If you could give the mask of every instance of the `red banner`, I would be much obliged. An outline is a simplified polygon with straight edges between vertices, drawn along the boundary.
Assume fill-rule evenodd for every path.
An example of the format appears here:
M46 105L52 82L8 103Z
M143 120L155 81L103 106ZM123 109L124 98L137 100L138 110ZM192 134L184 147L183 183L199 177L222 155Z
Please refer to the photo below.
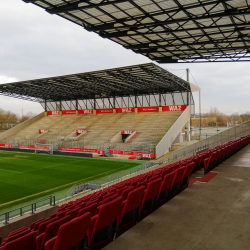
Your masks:
M43 129L39 130L39 133L43 133L49 131L46 129Z
M37 144L36 149L41 150L52 150L52 146L42 146L38 145ZM35 148L35 147L34 146L34 148Z
M84 109L82 110L78 110L78 114L93 114L94 112L94 110L92 109Z
M133 130L129 130L127 131L121 131L121 134L131 134L135 132Z
M96 114L102 114L113 113L113 109L111 108L107 109L96 109Z
M76 130L76 133L79 134L83 133L87 130Z
M128 108L116 108L116 113L134 113L135 112L135 108L134 107L130 108L132 107Z
M162 111L184 111L186 109L187 105L171 105L167 106L162 106Z
M154 153L148 154L144 152L128 151L113 150L109 150L109 152L112 154L116 154L127 155L142 156L144 158L154 158L155 156L155 154Z
M138 112L159 112L159 107L157 106L153 106L151 107L138 107L137 111L138 109Z
M92 149L80 148L76 148L62 147L58 147L58 150L61 151L65 151L76 152L80 152L93 153L104 154L105 152L101 150L97 149Z
M62 115L75 115L76 114L76 110L63 110L62 113Z
M0 147L13 148L13 145L9 144L0 144Z
M60 115L60 111L58 110L54 110L56 111L48 111L47 114L50 115Z
M29 149L35 149L35 145L18 145L18 148Z

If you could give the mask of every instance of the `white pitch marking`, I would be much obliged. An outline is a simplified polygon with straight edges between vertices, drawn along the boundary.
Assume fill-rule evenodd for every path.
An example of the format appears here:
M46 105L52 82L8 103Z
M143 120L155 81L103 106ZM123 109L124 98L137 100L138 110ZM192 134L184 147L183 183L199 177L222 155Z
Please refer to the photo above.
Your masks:
M0 169L0 170L13 172L20 173L24 173L22 172L16 171L4 169Z
M21 172L24 173L25 173L39 170L47 168L50 168L63 165L68 164L70 163L61 163L63 164L59 164L55 165L42 168L40 168L32 170ZM77 161L70 162L73 163L78 162L82 160L79 160Z

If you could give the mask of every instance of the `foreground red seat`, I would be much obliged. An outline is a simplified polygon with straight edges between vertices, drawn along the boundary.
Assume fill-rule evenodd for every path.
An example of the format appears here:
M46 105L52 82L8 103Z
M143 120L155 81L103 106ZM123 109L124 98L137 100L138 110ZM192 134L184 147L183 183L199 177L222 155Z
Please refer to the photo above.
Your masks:
M113 239L117 222L118 215L120 214L122 206L122 197L118 197L118 198L110 202L105 204L100 207L99 214L91 218L90 226L88 232L88 244L91 250L97 250L101 249L111 242Z
M56 221L51 223L48 225L47 226L44 233L36 237L36 249L39 250L43 249L46 242L55 237L56 236L61 225L62 225L70 221L71 220L71 216L65 216L64 218L60 218Z
M181 186L182 177L183 177L186 167L182 167L175 170L175 174L173 182L171 188L170 196L172 197L178 194L180 190Z
M10 242L19 238L23 236L28 234L28 232L29 234L31 230L29 229L28 229L21 231L21 232L10 236L5 239L4 240L2 244L3 246L9 242Z
M98 204L97 203L93 203L93 204L82 209L78 211L78 213L77 217L78 217L88 212L90 212L92 217L95 216L95 215L97 211Z
M47 225L49 225L49 224L54 222L55 221L59 220L60 219L56 217L54 218L53 218L50 220L44 222L40 224L37 232L37 236L45 232Z
M0 250L33 250L35 245L36 236L36 232L31 232L21 237L10 242L5 244L4 246L0 248Z
M149 183L145 192L145 194L143 198L142 204L140 208L139 215L139 220L143 219L145 217L151 213L154 209L156 204L156 199L163 179L159 178L155 180L150 182Z
M8 237L15 235L13 234L21 233L19 232L29 229L27 227L23 227L21 228L20 228L16 230L9 233Z
M181 187L182 190L188 187L190 175L191 175L195 166L195 163L193 162L188 164L187 165L186 167L182 178Z
M87 213L70 221L62 225L59 229L57 236L53 238L45 243L45 250L69 250L73 248L80 249L82 249L85 243L85 239L87 231L90 221L91 217L91 213Z
M160 187L157 198L157 207L158 207L164 204L169 198L171 188L172 184L175 174L174 170L173 172L170 173L165 175L164 179Z
M130 228L135 225L137 220L140 206L141 205L144 194L144 186L141 186L128 194L127 200L122 203L125 203L120 216L118 218L118 226L116 232L116 237L117 237L126 231Z

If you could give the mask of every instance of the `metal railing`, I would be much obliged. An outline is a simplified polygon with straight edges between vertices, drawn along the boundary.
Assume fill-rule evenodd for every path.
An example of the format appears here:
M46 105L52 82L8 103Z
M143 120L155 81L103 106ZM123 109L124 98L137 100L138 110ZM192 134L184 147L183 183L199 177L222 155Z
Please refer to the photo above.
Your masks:
M29 213L34 214L38 209L47 205L54 206L55 206L55 196L50 196L43 199L39 200L35 202L22 207L11 210L4 213L0 214L0 222L5 223L3 224L8 224L9 220L10 220L16 217L22 216L25 214Z
M71 197L75 195L88 190L93 190L91 191L95 192L99 190L102 189L102 186L111 186L120 182L124 180L125 178L137 173L139 173L146 170L156 166L160 164L159 162L155 162L151 161L146 163L142 166L132 171L131 170L127 173L115 173L109 176L105 180L101 181L97 181L81 182L76 184L71 187L64 198L65 202L67 202L67 198ZM61 201L59 202L63 204L63 200L59 200Z
M165 135L157 145L156 148L156 159L160 158L162 156L167 152L169 151L169 149L176 138L187 122L190 118L191 114L191 109L190 104L183 112L176 121L171 127Z
M219 145L235 139L246 135L250 133L250 121L248 121L228 129L224 131L218 133L212 136L194 143L190 145L184 147L173 152L172 157L174 159L190 154L194 154L204 149L208 149Z

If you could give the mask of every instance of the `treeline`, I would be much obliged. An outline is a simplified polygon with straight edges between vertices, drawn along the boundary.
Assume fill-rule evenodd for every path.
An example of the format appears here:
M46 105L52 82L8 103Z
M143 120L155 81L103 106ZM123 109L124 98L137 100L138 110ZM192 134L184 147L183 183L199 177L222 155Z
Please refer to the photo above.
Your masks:
M31 113L33 112L29 112L26 114L21 116L16 114L9 111L5 111L1 109L0 110L0 131L4 131L13 127L31 118L37 114Z
M203 113L201 116L201 125L204 126L234 126L250 120L250 112L248 112L241 114L237 113L233 113L230 115L222 114L224 113L220 112L217 108L211 108L209 113ZM192 125L195 126L199 126L199 119L197 114L192 120Z

